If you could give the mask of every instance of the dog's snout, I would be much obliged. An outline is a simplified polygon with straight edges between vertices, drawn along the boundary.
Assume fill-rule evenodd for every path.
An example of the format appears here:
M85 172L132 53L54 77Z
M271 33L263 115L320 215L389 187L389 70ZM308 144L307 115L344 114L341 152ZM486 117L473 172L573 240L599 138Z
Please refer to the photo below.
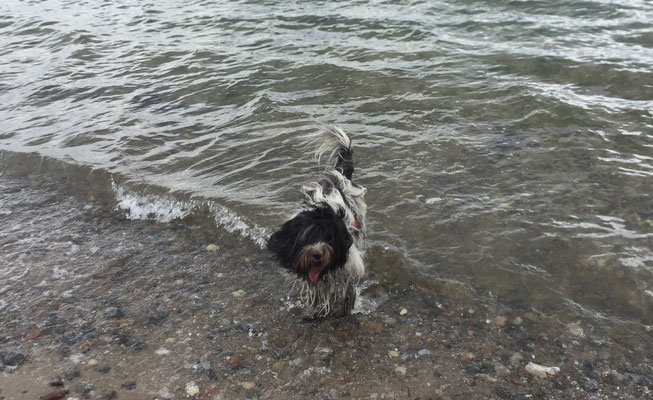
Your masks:
M322 259L323 255L324 254L320 251L313 251L313 252L311 255L312 259L316 261L320 261Z

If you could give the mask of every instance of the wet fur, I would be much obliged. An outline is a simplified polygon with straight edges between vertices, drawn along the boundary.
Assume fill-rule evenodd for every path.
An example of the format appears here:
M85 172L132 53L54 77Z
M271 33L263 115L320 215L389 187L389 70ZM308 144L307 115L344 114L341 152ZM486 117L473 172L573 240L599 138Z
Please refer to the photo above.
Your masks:
M303 201L300 210L273 233L267 242L267 246L281 267L296 275L302 282L301 297L306 305L309 318L320 318L328 316L340 317L351 314L356 296L355 286L365 273L365 266L363 260L363 242L365 234L366 205L364 201L365 188L352 182L354 168L353 153L349 137L340 128L332 128L323 133L317 146L316 157L320 160L325 160L326 169L318 181L305 184L302 188ZM319 279L313 283L309 277L310 268L319 268ZM317 260L316 252L325 255Z

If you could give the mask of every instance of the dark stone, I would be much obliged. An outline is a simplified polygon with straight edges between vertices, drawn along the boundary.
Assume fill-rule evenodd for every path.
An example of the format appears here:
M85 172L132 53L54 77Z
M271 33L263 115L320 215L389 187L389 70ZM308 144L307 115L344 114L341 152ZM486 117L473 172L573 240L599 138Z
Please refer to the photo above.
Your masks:
M135 351L139 351L144 349L146 346L145 342L141 341L136 341L132 343L130 347Z
M111 367L106 365L98 368L97 367L97 371L102 374L107 374L111 371Z
M0 356L4 365L13 367L18 366L24 363L26 359L25 355L17 351L10 350L6 352L0 353Z
M587 378L583 379L581 379L580 384L583 389L588 392L594 392L598 391L599 387L599 385L595 380Z
M250 331L251 327L251 325L243 323L238 323L233 326L234 329L240 331L248 333Z
M653 379L643 375L636 374L630 373L625 374L625 376L632 382L637 385L649 387L649 388L653 387Z
M136 385L137 386L135 381L129 381L122 384L121 383L121 388L128 390L132 390L136 389Z
M64 386L64 383L60 376L58 376L50 381L49 381L48 385L51 386L56 387L60 387Z
M124 312L120 309L116 307L107 307L104 311L103 313L106 318L115 319L119 319L123 317L124 317Z
M64 378L69 381L71 381L81 376L79 371L75 370L71 370L64 372Z
M169 315L165 312L161 311L155 311L148 314L147 319L147 324L151 326L157 326L161 324L168 316Z

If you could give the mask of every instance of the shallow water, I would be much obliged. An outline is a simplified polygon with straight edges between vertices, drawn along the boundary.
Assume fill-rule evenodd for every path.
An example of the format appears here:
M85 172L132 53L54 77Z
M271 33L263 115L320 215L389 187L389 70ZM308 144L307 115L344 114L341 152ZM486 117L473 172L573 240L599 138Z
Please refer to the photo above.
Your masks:
M478 299L517 309L530 309L605 322L639 321L653 325L653 199L653 22L653 6L649 1L517 2L476 1L432 2L200 2L114 3L7 0L0 5L0 141L3 169L35 169L43 160L14 154L29 152L64 161L70 166L47 171L66 177L72 167L109 173L89 175L89 185L110 191L126 214L135 219L153 217L165 221L202 209L228 230L261 243L269 231L294 210L299 185L319 171L305 150L305 137L323 124L339 124L354 137L358 181L368 188L370 246L367 257L373 279L419 285L436 292L471 291Z

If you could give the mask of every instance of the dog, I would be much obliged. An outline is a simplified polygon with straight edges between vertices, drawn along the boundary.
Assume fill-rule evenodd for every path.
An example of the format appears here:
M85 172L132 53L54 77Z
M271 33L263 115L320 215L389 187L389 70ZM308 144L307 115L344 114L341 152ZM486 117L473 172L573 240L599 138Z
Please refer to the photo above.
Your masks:
M267 247L281 267L296 275L302 285L300 295L307 309L305 319L312 320L328 317L343 317L351 314L356 298L356 285L365 274L364 253L363 245L366 231L366 204L364 200L366 189L352 181L354 170L353 150L350 138L339 128L334 127L325 130L319 137L315 155L318 162L326 158L326 167L319 180L304 185L301 189L303 200L299 211L275 231L267 241Z

